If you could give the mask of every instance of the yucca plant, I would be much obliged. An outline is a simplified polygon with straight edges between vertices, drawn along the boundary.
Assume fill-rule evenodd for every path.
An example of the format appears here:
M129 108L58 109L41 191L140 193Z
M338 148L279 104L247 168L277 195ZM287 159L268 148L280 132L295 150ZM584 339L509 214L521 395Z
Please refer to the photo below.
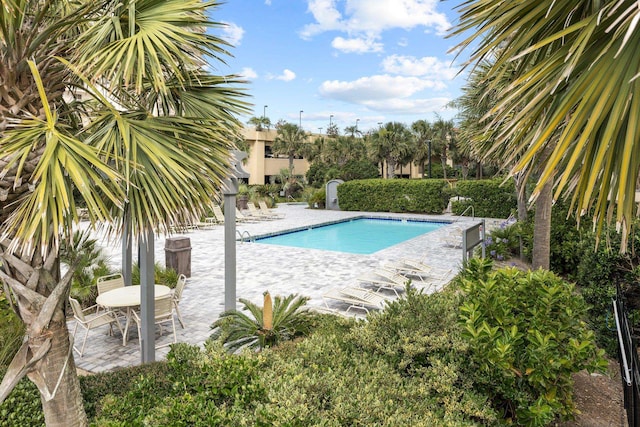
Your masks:
M226 311L213 323L211 339L221 341L229 352L234 352L244 348L259 350L275 346L284 341L290 340L300 336L308 335L312 326L312 314L302 309L310 298L292 294L284 298L276 296L273 303L269 292L265 292L263 308L245 299L238 299L244 306L242 311L249 311L250 316L240 311Z

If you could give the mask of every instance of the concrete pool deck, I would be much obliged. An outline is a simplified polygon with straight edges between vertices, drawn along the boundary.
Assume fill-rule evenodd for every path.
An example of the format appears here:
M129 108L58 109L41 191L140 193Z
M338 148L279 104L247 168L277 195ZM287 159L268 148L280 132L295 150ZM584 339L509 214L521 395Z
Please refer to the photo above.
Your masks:
M450 233L454 225L445 225L437 230L368 255L363 255L279 246L259 243L236 242L237 266L236 297L248 299L262 306L262 293L268 290L272 296L295 294L310 297L309 306L325 306L321 296L329 290L355 283L357 278L389 262L407 258L414 259L425 258L428 264L458 271L462 260L462 250L446 246L442 239ZM191 273L180 304L180 310L187 329L182 329L176 320L178 341L201 345L211 334L210 326L224 310L224 226L218 224L215 228L173 235L189 237L191 245ZM431 219L437 221L452 221L458 219L447 215L428 215L350 212L307 209L306 204L280 204L275 212L285 214L283 219L237 224L237 230L255 236L311 225L366 215L388 217ZM136 328L130 328L131 339L125 347L119 334L109 336L100 329L90 331L83 357L75 356L76 365L82 369L93 372L109 371L116 368L141 364ZM110 243L99 239L115 268L119 268L121 253L120 242ZM155 262L165 265L165 237L155 237ZM157 344L171 343L172 334L165 329ZM480 219L460 218L456 225L463 226L477 223ZM156 360L165 358L169 348L156 349ZM78 330L77 339L82 340L85 331ZM69 322L71 332L74 322Z

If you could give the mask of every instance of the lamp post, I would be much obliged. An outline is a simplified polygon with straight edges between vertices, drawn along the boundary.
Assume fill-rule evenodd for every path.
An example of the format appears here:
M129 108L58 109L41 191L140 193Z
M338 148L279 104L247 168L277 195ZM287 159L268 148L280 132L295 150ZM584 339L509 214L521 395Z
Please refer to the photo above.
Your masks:
M305 111L301 110L299 112L299 127L302 128L301 123L301 121L302 113Z
M319 127L318 129L319 131L320 136L322 133L322 131L323 127Z
M358 130L358 122L360 121L359 117L357 120L356 118L355 127L355 131L357 134Z
M334 116L335 115L330 115L330 119L329 128L331 128L332 124L332 119Z
M431 139L427 140L428 146L428 177L431 178L432 178L432 170L431 151Z
M377 122L378 126L381 127L383 123L384 122Z
M266 116L266 109L268 106L269 105L264 105L263 110L263 120Z

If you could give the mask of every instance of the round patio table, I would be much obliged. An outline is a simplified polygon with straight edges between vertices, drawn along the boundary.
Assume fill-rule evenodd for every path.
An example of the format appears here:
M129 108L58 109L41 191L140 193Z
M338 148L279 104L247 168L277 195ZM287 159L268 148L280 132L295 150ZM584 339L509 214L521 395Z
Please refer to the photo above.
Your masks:
M123 336L123 347L127 342L128 329L131 323L132 310L141 304L141 285L132 285L113 289L103 293L96 298L96 302L98 305L112 309L126 309L125 317L126 321ZM171 289L167 286L161 285L154 285L154 295L156 299L167 295L171 293Z

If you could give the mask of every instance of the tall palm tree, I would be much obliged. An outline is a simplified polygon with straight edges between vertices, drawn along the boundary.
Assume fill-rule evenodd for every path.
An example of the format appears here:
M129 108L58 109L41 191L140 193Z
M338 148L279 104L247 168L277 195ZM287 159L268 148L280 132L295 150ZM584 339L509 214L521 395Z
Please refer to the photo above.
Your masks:
M0 244L0 279L18 314L26 326L26 337L0 385L0 403L25 374L39 388L47 426L87 425L66 324L65 303L75 266L61 277L58 250L62 241L71 241L73 225L78 222L73 192L87 205L91 225L107 224L109 235L121 236L125 223L130 223L135 237L168 230L171 223L198 219L205 211L228 169L229 142L239 137L241 126L235 117L248 111L237 76L213 76L203 69L204 58L222 61L228 44L204 31L220 25L207 18L218 1L183 0L67 1L2 1L0 16L0 231L4 238ZM125 209L131 217L124 220Z
M432 130L432 142L435 146L435 150L439 153L442 165L444 179L447 179L446 168L447 159L450 151L455 144L456 139L455 134L456 134L454 126L453 120L445 120L440 117L433 123Z
M415 147L414 150L414 156L413 160L416 165L420 167L422 178L426 177L424 167L425 163L430 162L430 158L431 152L430 147L433 137L433 130L431 124L424 120L420 119L411 124L411 130L413 134Z
M411 143L412 137L411 133L405 124L398 122L389 122L373 134L370 142L372 158L376 161L382 161L386 162L387 168L387 178L391 179L395 178L395 169L400 164L406 164L411 158L412 153L411 148Z
M277 133L272 148L274 153L287 155L289 163L289 175L293 177L294 162L294 158L302 153L304 144L307 138L307 136L302 128L297 125L290 123L285 123L278 127Z
M635 186L640 166L640 81L637 77L640 72L640 32L638 26L640 11L635 0L606 0L602 1L544 0L536 2L513 2L469 0L460 5L460 23L452 34L472 33L459 47L474 46L469 63L477 63L495 55L488 76L498 83L506 75L513 83L506 88L494 109L492 124L500 123L504 126L495 144L508 144L511 152L510 158L520 157L513 171L527 170L535 156L543 158L543 167L534 195L540 193L545 185L555 186L555 199L565 193L572 196L572 204L578 217L593 207L593 218L599 229L614 218L623 235L622 248L626 248L626 240L631 222L635 214Z

